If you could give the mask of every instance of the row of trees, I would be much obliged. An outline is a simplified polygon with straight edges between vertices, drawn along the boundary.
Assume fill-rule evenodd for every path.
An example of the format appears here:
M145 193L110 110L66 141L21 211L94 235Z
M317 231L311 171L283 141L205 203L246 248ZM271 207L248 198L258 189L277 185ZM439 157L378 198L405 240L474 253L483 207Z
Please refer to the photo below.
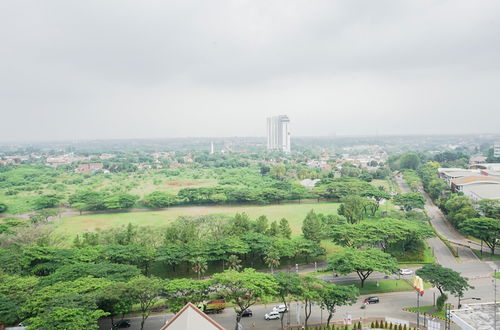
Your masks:
M62 279L56 283L45 285L38 277L23 277L16 275L0 275L0 324L15 324L21 320L28 319L28 329L50 330L55 329L98 329L97 319L109 315L113 329L116 317L122 318L136 306L141 314L141 330L152 311L158 308L178 312L188 301L197 305L214 298L225 298L227 302L234 304L237 330L243 312L255 304L277 298L288 306L291 300L302 301L304 305L304 313L306 325L311 314L312 303L320 304L328 313L327 325L338 306L354 304L359 294L358 290L352 286L340 286L310 277L300 277L294 273L279 272L274 275L256 272L249 267L242 271L228 270L213 275L211 279L200 281L189 279L179 279L165 280L153 277L137 276L119 279L108 276L95 277L83 275L76 279Z
M421 179L423 187L429 195L438 205L443 211L452 224L464 234L478 238L488 246L493 254L500 238L500 200L481 200L475 205L471 202L469 198L461 194L451 194L448 185L438 177L437 170L441 164L434 162L429 162L418 168L418 174Z

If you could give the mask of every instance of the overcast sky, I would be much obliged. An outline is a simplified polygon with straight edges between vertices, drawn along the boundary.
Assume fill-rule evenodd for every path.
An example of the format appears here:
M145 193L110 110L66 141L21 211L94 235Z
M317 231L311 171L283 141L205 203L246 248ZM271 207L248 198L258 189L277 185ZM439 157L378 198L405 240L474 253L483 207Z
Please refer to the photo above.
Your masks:
M292 136L318 136L335 134L421 134L500 133L500 1L465 0L435 1L364 0L325 1L309 0L222 1L74 0L4 0L0 5L0 141L71 139L180 137L189 136L265 136L266 116L285 114L290 116Z

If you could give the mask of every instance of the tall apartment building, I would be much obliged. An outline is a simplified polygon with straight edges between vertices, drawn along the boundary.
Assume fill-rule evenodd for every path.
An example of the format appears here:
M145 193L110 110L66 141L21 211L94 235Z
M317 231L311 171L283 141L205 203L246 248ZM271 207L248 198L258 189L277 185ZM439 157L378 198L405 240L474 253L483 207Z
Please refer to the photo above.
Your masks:
M290 121L287 115L278 115L280 116L268 117L267 120L267 150L279 150L288 153L291 151L290 139L289 124Z
M500 141L495 143L494 144L494 157L500 157Z

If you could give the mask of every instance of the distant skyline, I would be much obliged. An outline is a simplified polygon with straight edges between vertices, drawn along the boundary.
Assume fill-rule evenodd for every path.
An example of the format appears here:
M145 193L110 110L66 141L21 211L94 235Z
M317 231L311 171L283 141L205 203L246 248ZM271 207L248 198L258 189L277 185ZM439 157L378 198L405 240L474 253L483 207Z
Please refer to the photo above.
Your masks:
M292 121L290 129L293 136L471 134L500 134L500 22L496 17L500 9L500 2L492 0L474 2L462 0L448 1L295 1L122 1L17 0L0 2L0 142L190 137L241 136L266 136L266 117L287 114Z

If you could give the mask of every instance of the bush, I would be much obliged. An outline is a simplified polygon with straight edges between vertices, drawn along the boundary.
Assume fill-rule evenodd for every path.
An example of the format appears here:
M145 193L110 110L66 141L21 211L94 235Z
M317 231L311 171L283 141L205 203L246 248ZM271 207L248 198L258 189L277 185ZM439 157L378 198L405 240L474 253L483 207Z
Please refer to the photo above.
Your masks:
M436 306L440 312L441 311L442 311L446 302L448 297L447 296L446 294L441 294L436 301Z

